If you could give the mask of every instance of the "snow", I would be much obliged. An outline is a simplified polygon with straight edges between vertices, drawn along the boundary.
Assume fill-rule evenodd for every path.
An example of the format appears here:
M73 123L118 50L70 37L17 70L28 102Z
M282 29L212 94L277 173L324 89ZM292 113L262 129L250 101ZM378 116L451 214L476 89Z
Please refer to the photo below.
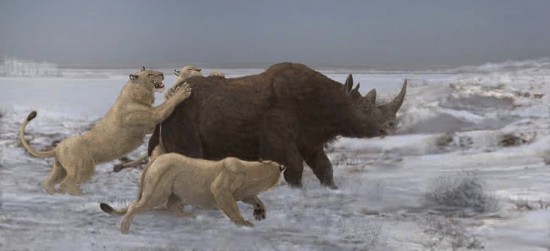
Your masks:
M54 141L82 132L111 106L130 73L138 69L60 69L62 75L51 77L0 77L0 175L0 250L133 250L138 249L267 250L451 250L454 246L465 244L488 250L548 250L550 246L550 207L545 207L550 201L550 168L543 159L550 156L550 107L548 95L550 88L550 64L547 58L520 62L509 62L463 67L447 71L395 72L362 71L354 75L355 82L361 82L361 94L375 87L381 99L389 100L396 95L406 77L410 83L405 103L399 113L399 129L397 135L373 139L357 139L341 138L326 148L333 165L338 191L322 188L309 168L304 168L304 189L291 189L283 182L279 187L260 195L268 207L267 220L254 222L255 228L237 227L221 211L190 208L197 219L178 218L164 211L153 211L137 215L127 236L120 234L120 217L107 215L99 209L99 202L108 202L117 207L126 206L135 199L140 169L112 173L113 163L98 165L93 179L83 186L84 196L48 195L39 185L51 169L52 159L37 159L26 154L18 142L18 126L30 111L37 110L39 116L28 125L27 134L32 145L41 149L49 148ZM426 194L439 177L454 177L466 171L474 172L484 181L486 192L498 199L498 207L489 212L449 216L449 212L427 201ZM231 77L260 72L262 69L216 69ZM336 71L321 71L342 83L349 73L343 68ZM245 218L253 220L251 207L244 204L238 204ZM173 82L172 69L164 69L168 88ZM146 151L145 144L128 156L134 159ZM531 208L520 207L521 203L527 203ZM156 103L163 101L159 93Z

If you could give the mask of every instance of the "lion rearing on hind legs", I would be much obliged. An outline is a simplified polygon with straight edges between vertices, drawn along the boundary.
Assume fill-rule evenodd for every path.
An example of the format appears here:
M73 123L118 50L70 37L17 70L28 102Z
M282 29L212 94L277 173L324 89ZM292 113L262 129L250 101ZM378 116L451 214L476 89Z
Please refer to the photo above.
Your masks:
M66 192L72 195L82 194L79 185L89 180L94 173L96 165L116 159L130 152L143 143L144 136L153 131L155 125L161 122L170 115L176 106L191 95L191 88L187 84L178 89L173 97L156 107L152 107L154 100L154 92L164 88L163 82L164 76L162 72L144 69L129 76L129 80L123 88L114 104L102 119L94 125L92 129L80 135L67 138L62 141L53 149L46 151L38 151L32 148L24 138L24 132L27 125L38 114L34 111L30 113L20 127L19 134L21 144L31 155L42 158L49 157L55 158L51 172L43 183L44 189L51 194L57 192ZM60 184L60 188L56 189L56 184Z

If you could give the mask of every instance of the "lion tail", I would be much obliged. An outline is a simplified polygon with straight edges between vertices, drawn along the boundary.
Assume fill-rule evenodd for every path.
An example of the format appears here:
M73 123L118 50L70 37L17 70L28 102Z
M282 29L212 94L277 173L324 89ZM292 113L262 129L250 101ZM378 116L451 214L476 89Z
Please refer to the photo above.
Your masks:
M55 153L55 148L51 150L47 151L38 151L32 148L24 138L25 134L25 129L28 123L32 120L37 116L37 112L36 111L32 111L23 122L19 130L19 135L20 141L22 145L29 153L35 157L43 158L48 157L53 157Z
M143 163L149 156L146 154L145 154L140 157L139 158L129 162L121 163L123 164L118 164L113 167L113 172L119 172L124 169L128 168L132 168L137 166Z
M119 210L115 209L109 205L105 203L100 203L100 208L105 212L112 215L112 214L121 215L125 215L128 210L128 208L121 209Z

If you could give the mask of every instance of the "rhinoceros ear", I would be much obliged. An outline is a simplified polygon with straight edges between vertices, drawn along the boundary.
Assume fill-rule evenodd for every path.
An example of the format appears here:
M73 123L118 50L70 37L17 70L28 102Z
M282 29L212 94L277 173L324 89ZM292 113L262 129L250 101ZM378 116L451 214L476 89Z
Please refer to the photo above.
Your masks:
M344 90L346 94L350 95L352 90L353 84L353 79L352 74L349 74L345 82L344 86Z
M370 103L374 106L376 102L376 89L372 89L371 91L367 93L367 94L364 98L366 101Z
M129 78L133 83L137 83L136 82L138 78L138 76L133 74L131 74L130 73Z
M352 88L354 89L350 92L354 95L359 95L360 97L360 95L359 91L358 91L360 87L360 83L359 82L355 88Z

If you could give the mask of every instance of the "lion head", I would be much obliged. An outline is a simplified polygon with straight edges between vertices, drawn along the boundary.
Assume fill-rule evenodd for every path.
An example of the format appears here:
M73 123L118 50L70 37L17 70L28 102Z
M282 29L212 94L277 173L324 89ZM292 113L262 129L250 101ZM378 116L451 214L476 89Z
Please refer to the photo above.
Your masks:
M149 105L153 104L154 100L154 92L160 92L164 89L164 85L162 81L164 80L164 76L162 72L152 70L148 70L143 67L140 71L129 75L129 80L126 86L123 90L125 96L129 95L130 97L138 102L143 103Z
M198 67L195 65L189 65L185 66L179 70L174 70L174 74L176 75L176 83L191 77L194 76L201 76L202 74L202 69Z
M282 165L277 162L269 160L263 160L261 159L257 162L259 162L259 169L262 170L261 173L261 177L256 177L254 178L263 180L263 183L267 184L269 189L276 187L279 184L281 176L286 169L286 166Z
M129 78L132 83L136 85L144 88L151 91L157 91L161 92L163 90L164 86L163 82L164 78L164 74L162 72L151 70L146 69L144 67L139 71L129 75Z

